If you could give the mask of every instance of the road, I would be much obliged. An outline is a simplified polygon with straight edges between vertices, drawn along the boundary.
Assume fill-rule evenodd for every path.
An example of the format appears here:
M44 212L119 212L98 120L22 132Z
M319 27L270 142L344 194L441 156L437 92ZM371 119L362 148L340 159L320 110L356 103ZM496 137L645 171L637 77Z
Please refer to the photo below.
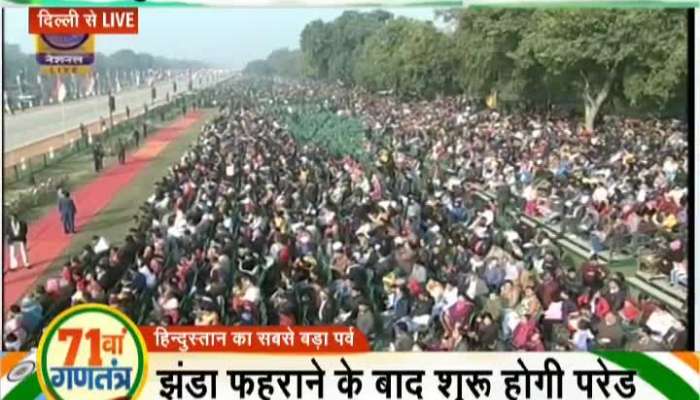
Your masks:
M102 117L109 122L108 95L102 95L82 100L40 107L12 115L5 114L4 125L4 152L11 151L42 139L60 134L68 130L76 128L82 123L86 124L97 121ZM116 94L116 113L124 113L126 105L133 111L141 110L144 104L151 104L151 90L149 86L136 89L126 90ZM188 81L185 77L170 79L156 83L157 100L165 99L167 93L173 94L172 82L176 79L178 94L187 90ZM195 89L211 85L206 83L199 87L195 81Z

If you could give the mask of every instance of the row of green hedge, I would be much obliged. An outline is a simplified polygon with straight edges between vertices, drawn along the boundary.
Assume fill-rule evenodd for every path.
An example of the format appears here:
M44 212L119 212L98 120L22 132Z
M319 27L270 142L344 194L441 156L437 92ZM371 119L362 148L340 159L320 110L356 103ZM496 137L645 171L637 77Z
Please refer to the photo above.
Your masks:
M357 119L337 115L331 112L308 107L304 107L286 114L285 119L289 131L296 141L302 144L311 144L327 150L331 155L340 158L349 156L360 162L365 163L369 161L369 157L365 149L366 140L361 122Z

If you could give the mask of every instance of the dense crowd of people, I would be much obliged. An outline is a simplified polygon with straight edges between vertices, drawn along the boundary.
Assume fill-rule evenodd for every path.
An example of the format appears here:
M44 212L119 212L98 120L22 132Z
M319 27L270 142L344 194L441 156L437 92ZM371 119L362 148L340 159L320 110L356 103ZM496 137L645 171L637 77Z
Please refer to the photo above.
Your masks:
M461 97L411 102L318 84L236 82L213 92L221 113L203 128L198 140L154 187L153 196L142 206L124 243L116 247L100 236L64 265L62 272L12 307L4 328L6 348L24 348L52 315L73 304L96 301L120 308L140 324L166 325L353 325L366 334L375 350L411 351L635 349L639 351L686 348L686 322L647 296L633 294L624 276L605 263L617 253L644 259L643 266L654 273L667 275L674 285L687 286L687 185L688 159L687 126L677 121L642 121L608 118L593 132L581 130L571 118L522 114L502 115L492 110L479 110ZM363 121L368 163L333 154L333 150L295 141L284 121L309 107ZM575 261L558 242L560 235L573 235L589 245L585 260Z

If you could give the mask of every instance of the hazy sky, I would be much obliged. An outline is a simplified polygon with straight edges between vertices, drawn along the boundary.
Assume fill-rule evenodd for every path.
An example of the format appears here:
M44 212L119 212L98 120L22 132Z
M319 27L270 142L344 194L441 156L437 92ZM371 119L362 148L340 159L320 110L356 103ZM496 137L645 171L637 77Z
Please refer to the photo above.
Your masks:
M338 8L306 8L284 9L260 8L179 8L159 9L140 8L139 13L139 35L105 35L96 37L96 50L109 54L117 50L129 48L137 52L145 52L162 56L200 60L228 67L241 68L250 60L266 57L273 50L284 47L298 48L301 31L308 22L318 19L329 21L340 15L345 10ZM34 52L34 42L28 31L27 8L5 8L5 42L20 45L24 53ZM387 8L392 14L425 20L433 20L435 8Z

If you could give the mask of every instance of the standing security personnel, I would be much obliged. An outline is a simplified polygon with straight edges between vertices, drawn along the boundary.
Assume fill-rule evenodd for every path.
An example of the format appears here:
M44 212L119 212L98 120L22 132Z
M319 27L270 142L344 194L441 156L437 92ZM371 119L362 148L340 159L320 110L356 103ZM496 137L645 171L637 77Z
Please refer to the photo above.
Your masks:
M125 164L126 150L126 146L123 139L119 138L117 142L117 148L118 160L119 164Z
M103 166L103 160L104 154L102 146L100 142L98 140L93 147L93 160L94 164L95 172L99 172L102 170Z

